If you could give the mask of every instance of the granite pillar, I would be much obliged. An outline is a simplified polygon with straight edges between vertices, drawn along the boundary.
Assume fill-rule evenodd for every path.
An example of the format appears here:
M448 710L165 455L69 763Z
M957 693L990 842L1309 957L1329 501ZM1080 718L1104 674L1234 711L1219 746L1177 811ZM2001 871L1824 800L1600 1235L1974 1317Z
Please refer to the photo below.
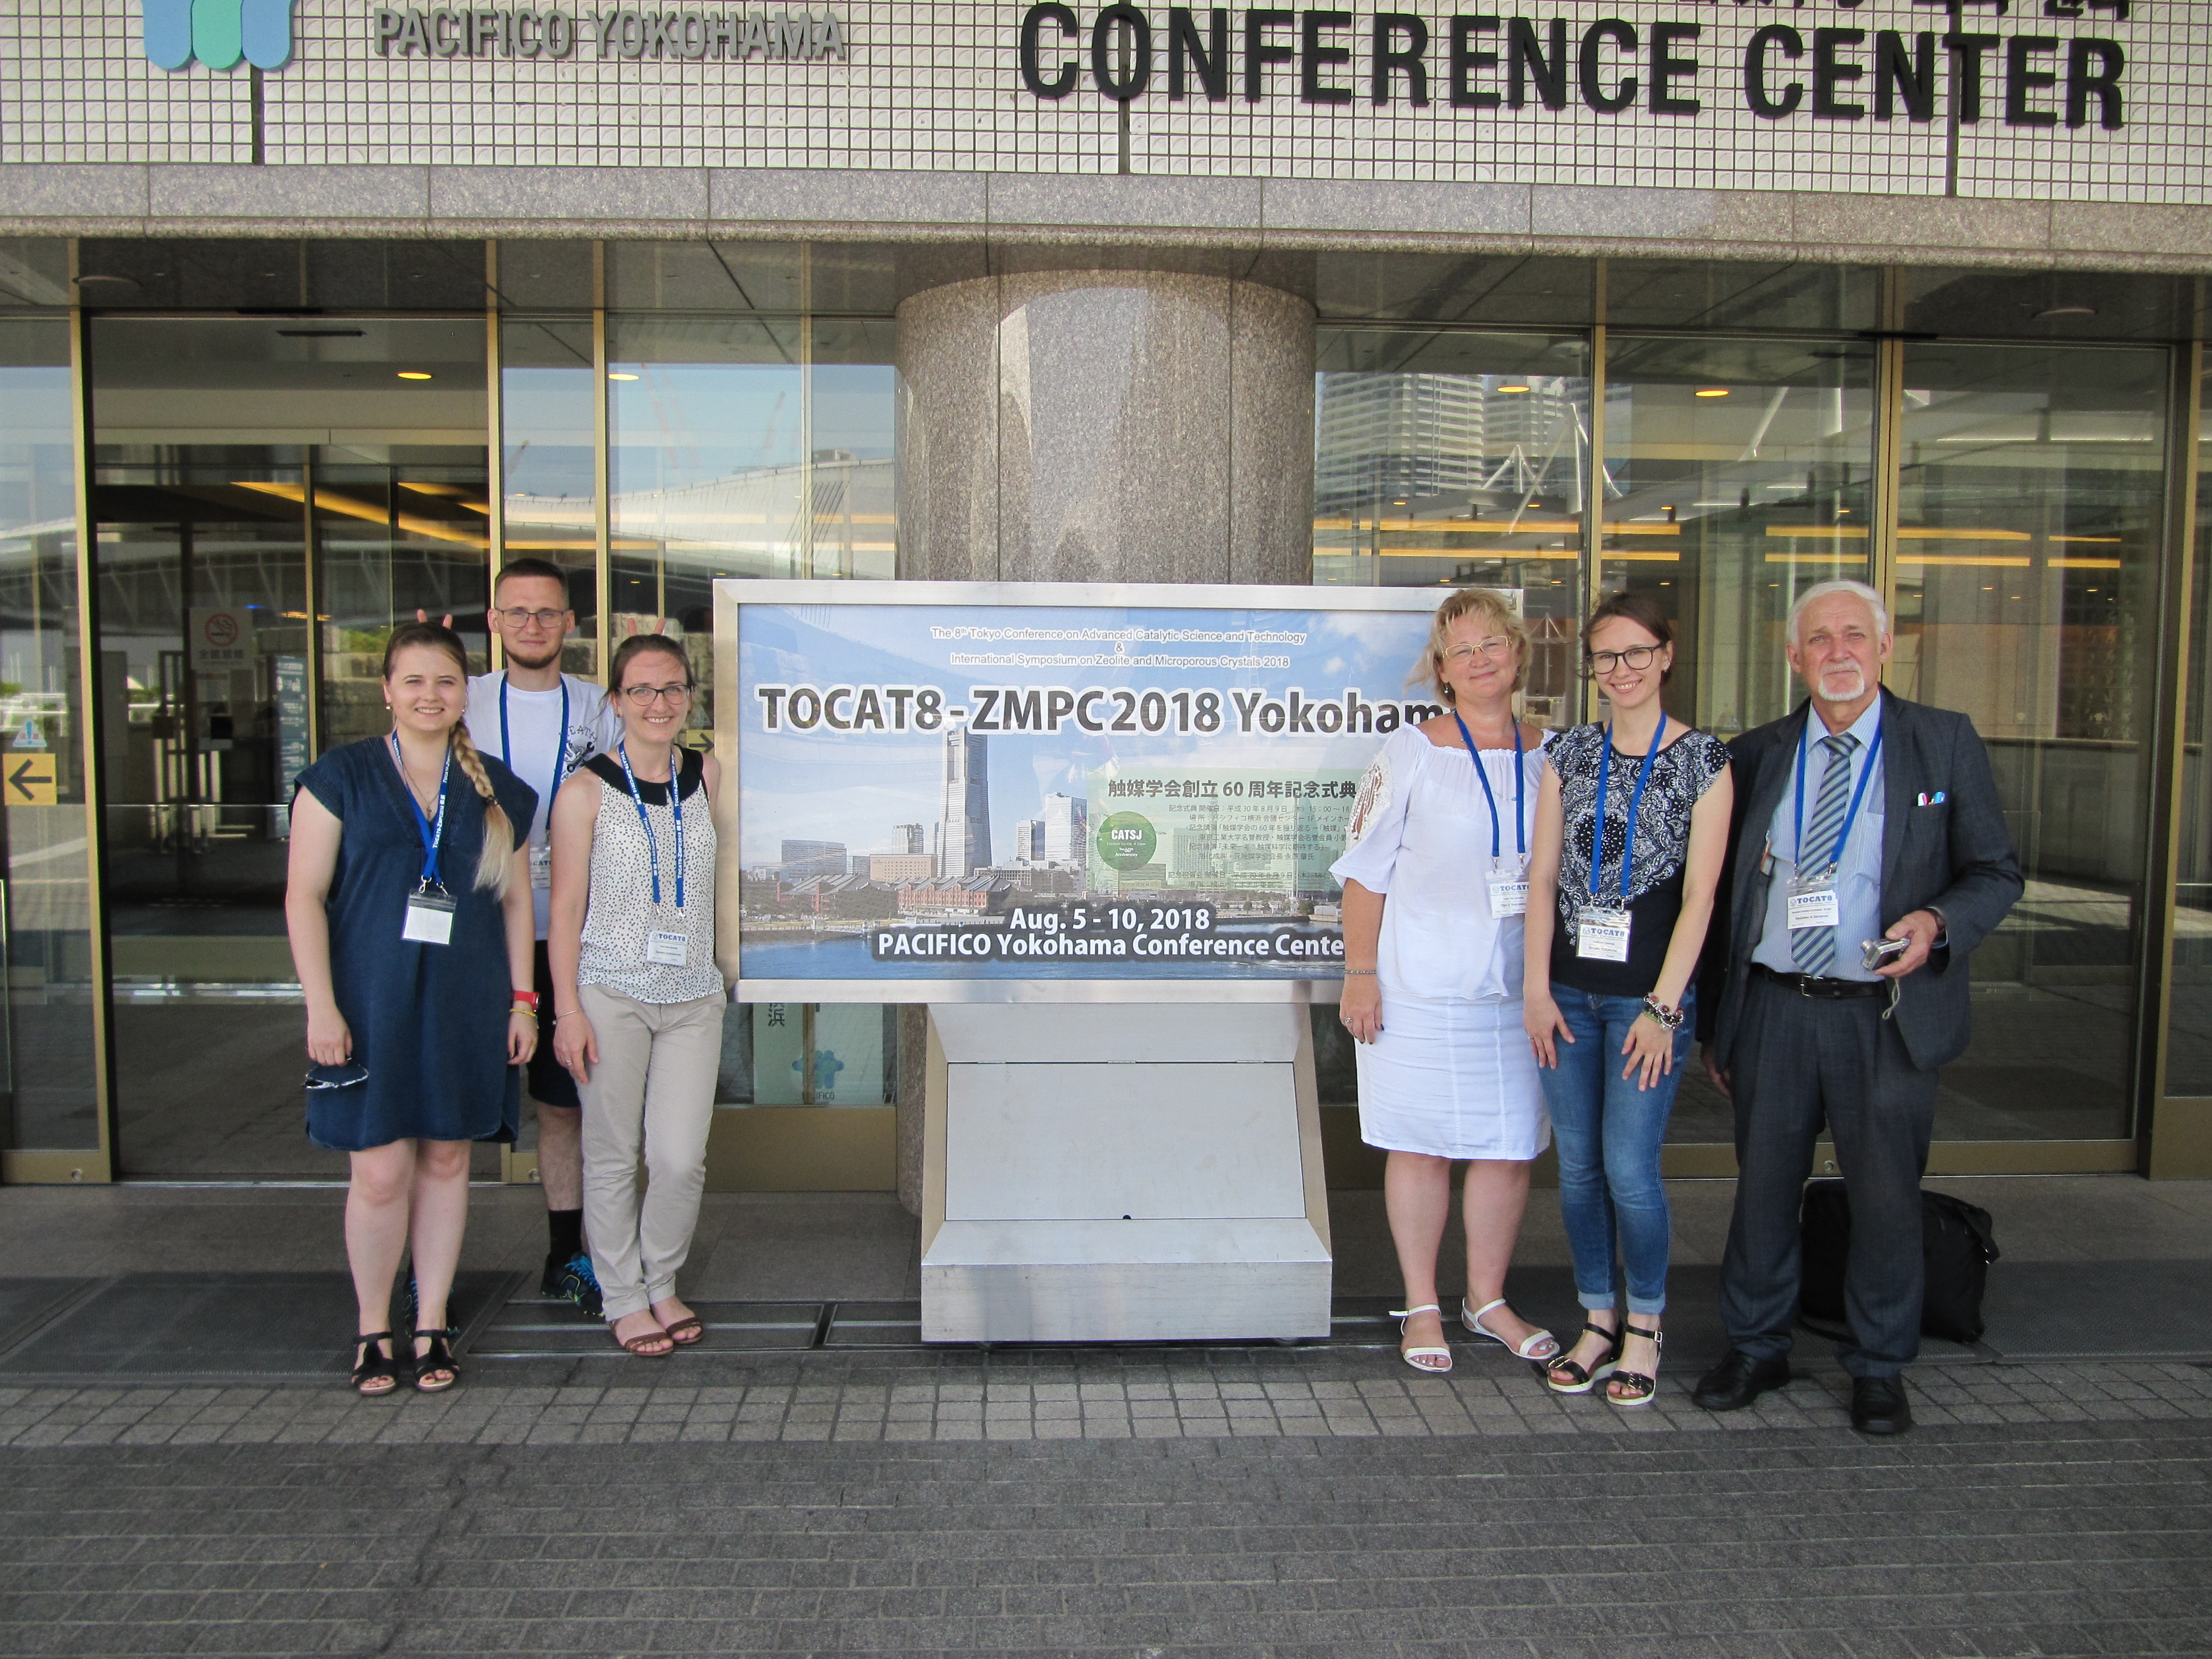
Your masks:
M1018 272L955 283L915 295L898 307L898 576L906 580L1306 585L1310 581L1316 312L1307 301L1263 285L1223 277L1139 270ZM925 1015L920 1008L902 1012L897 1102L898 1182L902 1201L920 1212Z
M1148 270L1018 272L953 283L911 296L898 307L900 577L921 580L1306 584L1310 580L1315 313L1308 302L1262 285L1222 277Z

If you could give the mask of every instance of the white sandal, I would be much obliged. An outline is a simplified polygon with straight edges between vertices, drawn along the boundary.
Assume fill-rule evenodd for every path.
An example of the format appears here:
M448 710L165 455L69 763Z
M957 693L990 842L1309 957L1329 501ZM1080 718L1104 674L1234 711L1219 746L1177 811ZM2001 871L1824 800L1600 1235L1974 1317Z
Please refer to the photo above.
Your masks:
M1453 1354L1449 1346L1417 1346L1400 1349L1401 1358L1409 1366L1425 1375L1444 1375L1452 1370ZM1412 1317L1424 1312L1437 1312L1441 1320L1441 1310L1438 1304L1431 1304L1403 1310L1390 1310L1390 1316L1400 1320L1401 1338ZM1442 1359L1442 1364L1421 1364L1423 1358Z
M1507 1306L1507 1299L1502 1297L1486 1304L1482 1308L1470 1311L1463 1297L1460 1313L1464 1327L1478 1340L1506 1346L1516 1358L1534 1363L1543 1363L1557 1357L1560 1351L1557 1340L1547 1329L1535 1329L1516 1348L1480 1323L1482 1316L1496 1308Z

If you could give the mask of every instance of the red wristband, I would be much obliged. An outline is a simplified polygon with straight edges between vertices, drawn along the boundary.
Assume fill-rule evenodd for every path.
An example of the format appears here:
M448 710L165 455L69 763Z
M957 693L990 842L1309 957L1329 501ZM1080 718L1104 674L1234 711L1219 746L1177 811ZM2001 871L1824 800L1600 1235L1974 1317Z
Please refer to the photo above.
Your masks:
M538 1011L540 998L534 991L515 989L512 994L514 1002L526 1006L532 1012Z

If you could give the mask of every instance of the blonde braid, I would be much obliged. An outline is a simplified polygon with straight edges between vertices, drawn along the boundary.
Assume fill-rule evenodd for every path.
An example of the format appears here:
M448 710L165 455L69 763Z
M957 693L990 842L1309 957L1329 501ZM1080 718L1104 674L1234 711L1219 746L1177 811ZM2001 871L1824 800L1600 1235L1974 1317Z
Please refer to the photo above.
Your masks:
M504 899L512 868L514 827L498 801L480 755L469 735L465 718L453 726L452 743L454 757L486 806L483 847L474 883L476 887Z

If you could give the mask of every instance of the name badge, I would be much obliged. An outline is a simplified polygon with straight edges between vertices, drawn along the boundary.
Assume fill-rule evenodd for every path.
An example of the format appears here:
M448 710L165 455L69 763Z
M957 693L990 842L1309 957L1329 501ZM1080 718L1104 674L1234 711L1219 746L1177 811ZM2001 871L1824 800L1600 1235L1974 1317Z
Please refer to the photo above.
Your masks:
M550 843L532 843L530 848L529 857L531 881L534 890L550 890Z
M1838 892L1831 877L1805 878L1793 884L1787 898L1787 926L1790 931L1838 926L1840 921Z
M403 940L444 946L449 945L457 902L445 891L421 889L408 896L402 933Z
M1632 917L1627 910L1584 908L1577 912L1577 955L1581 958L1600 961L1625 962L1629 959Z
M1490 915L1499 919L1526 915L1531 887L1526 874L1525 861L1518 859L1501 859L1494 864L1486 879Z
M688 935L680 932L654 930L648 933L646 956L649 964L685 967L688 957Z

